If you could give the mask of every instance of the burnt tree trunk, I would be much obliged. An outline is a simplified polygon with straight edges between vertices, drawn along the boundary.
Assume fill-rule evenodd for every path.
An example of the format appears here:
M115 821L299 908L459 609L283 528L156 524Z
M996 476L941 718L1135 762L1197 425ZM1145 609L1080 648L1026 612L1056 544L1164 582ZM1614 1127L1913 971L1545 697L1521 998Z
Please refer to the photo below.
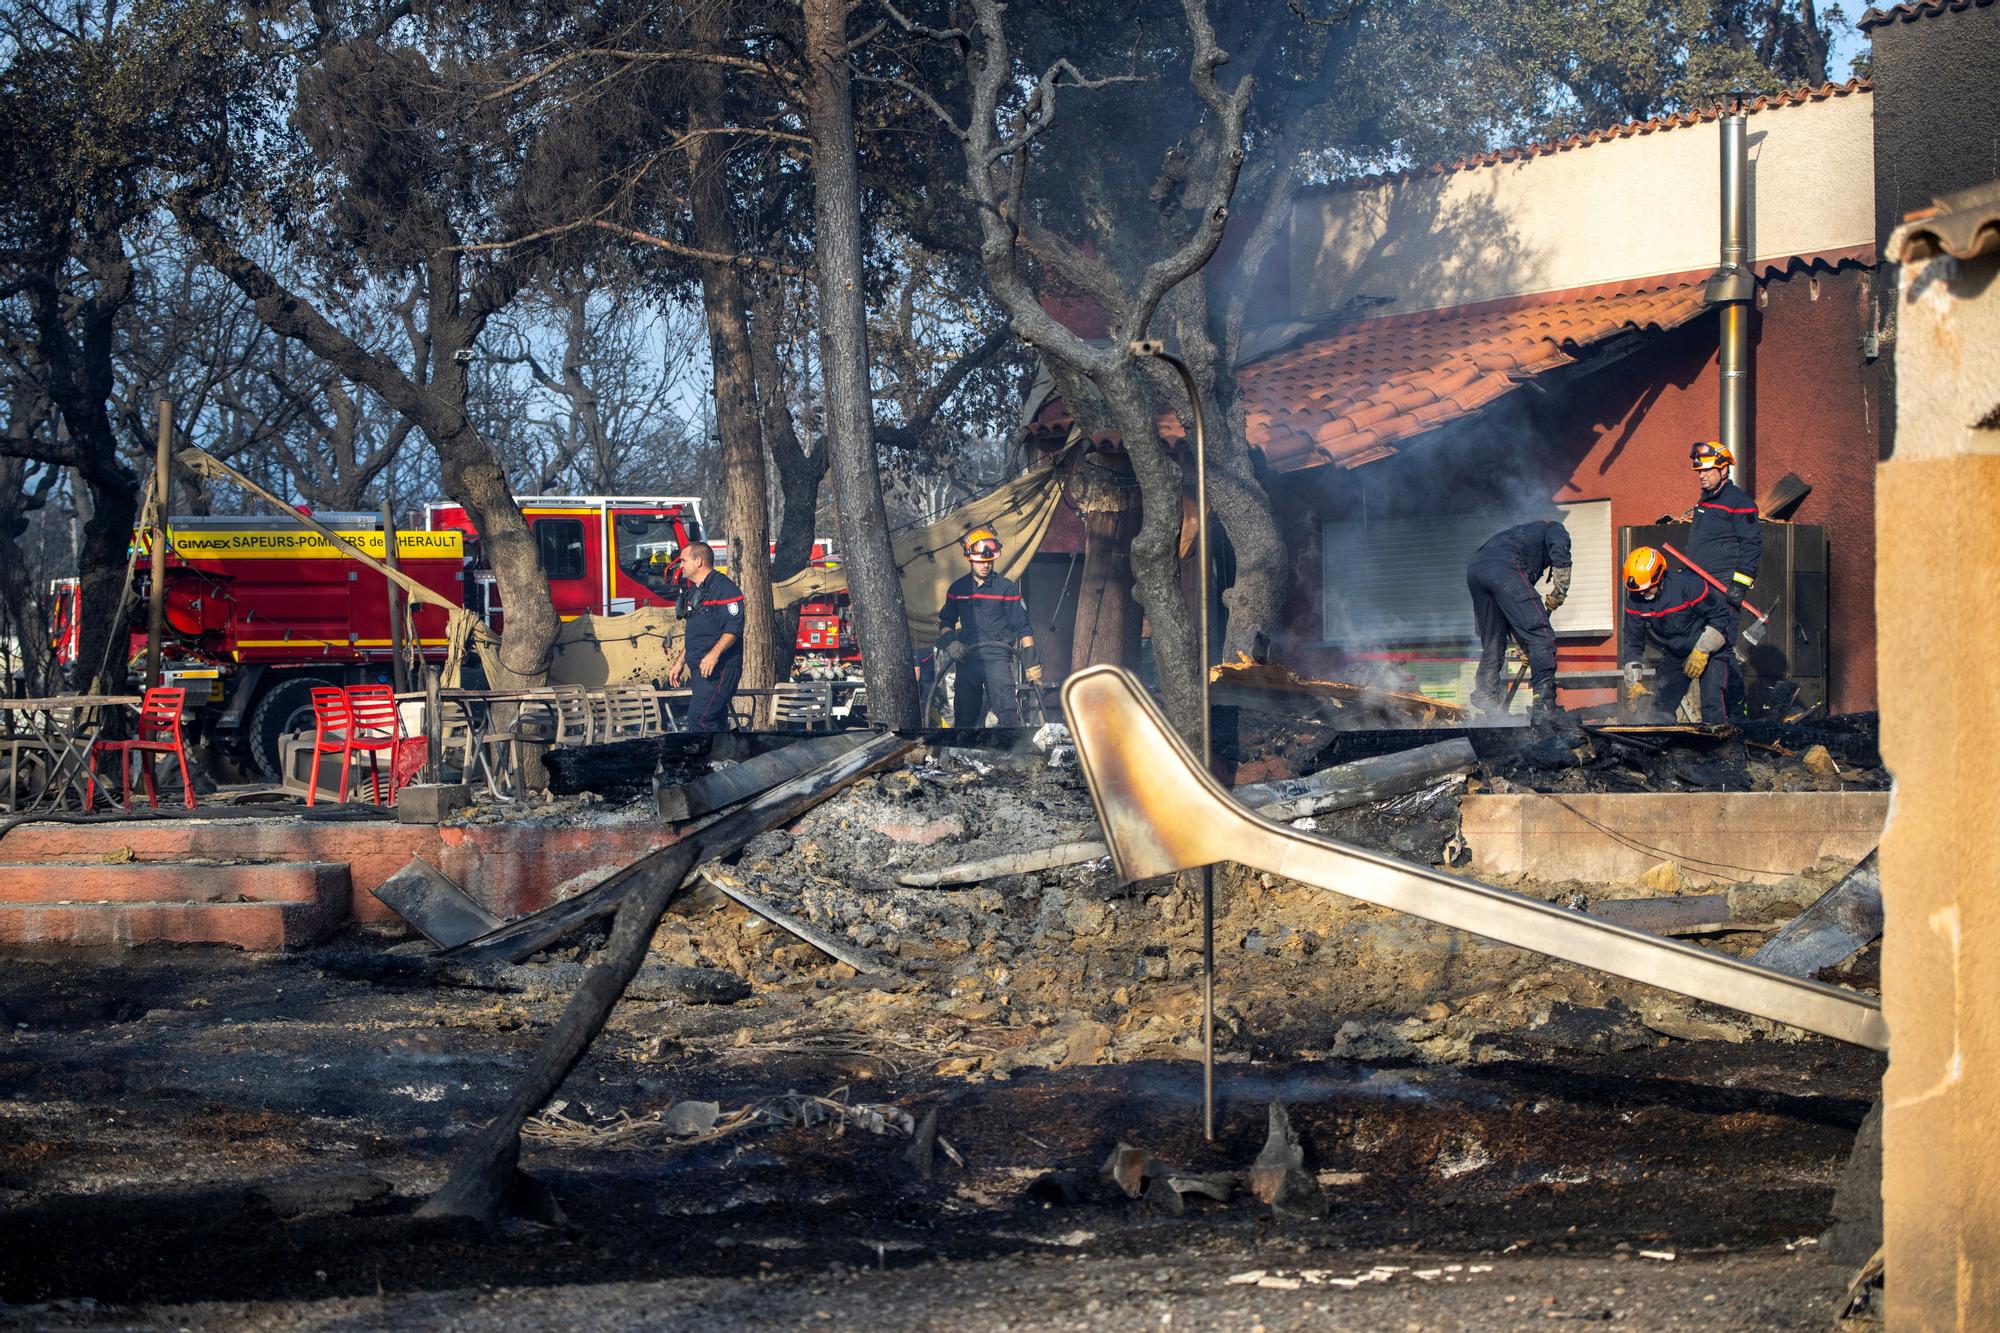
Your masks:
M758 413L748 312L750 294L742 272L734 263L709 260L701 264L704 309L709 332L724 492L724 523L731 571L743 594L741 688L769 689L775 681L775 641L769 543L769 501L764 449ZM721 127L714 111L725 103L721 72L713 65L696 65L690 77L693 95L689 100L691 208L697 245L710 254L735 254L740 248L730 209L727 179L727 136L703 132ZM693 36L706 49L721 45L725 12L717 5L697 5L690 13ZM768 725L771 701L766 696L755 710L760 725Z
M840 533L872 720L898 729L914 728L919 722L913 654L899 572L895 564L881 488L869 383L857 160L844 0L804 0L809 107L815 179L815 222L821 338L831 470L838 502Z
M531 529L518 507L500 461L467 412L468 364L478 337L489 318L512 299L527 274L519 265L502 262L466 292L458 253L434 253L426 265L431 378L419 383L394 364L360 346L301 295L284 287L186 196L176 196L171 207L204 259L250 299L259 318L274 332L297 341L349 379L371 389L430 440L440 459L440 481L447 495L466 508L479 533L500 590L506 614L497 659L487 667L492 686L510 688L544 682L559 624Z
M759 410L766 449L778 486L781 510L772 563L773 582L786 580L806 568L816 533L820 487L828 469L828 450L823 438L808 449L799 440L785 389L784 371L777 352L781 318L777 296L767 285L755 296L751 334Z
M26 292L51 399L69 436L66 461L89 492L90 514L83 527L79 553L78 649L71 676L76 687L91 693L116 693L126 680L125 624L117 618L140 502L140 480L122 463L108 405L115 388L113 358L118 318L134 292L134 267L116 238L105 240L84 257L90 292L74 301L52 284L30 283ZM61 254L51 256L45 271L60 274L66 262Z
M1067 496L1080 513L1085 533L1084 563L1076 602L1070 672L1099 664L1137 666L1143 616L1133 597L1131 542L1138 529L1140 515L1136 484L1122 455L1097 453L1080 460L1067 484Z

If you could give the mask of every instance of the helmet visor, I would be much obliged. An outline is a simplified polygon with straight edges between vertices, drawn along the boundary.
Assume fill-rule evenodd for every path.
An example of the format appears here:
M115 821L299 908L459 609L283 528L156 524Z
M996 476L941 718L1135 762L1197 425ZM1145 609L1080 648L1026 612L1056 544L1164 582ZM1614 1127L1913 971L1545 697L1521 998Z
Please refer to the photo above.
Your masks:
M971 543L966 549L967 558L975 560L992 560L996 558L999 552L999 545L997 541L985 539Z

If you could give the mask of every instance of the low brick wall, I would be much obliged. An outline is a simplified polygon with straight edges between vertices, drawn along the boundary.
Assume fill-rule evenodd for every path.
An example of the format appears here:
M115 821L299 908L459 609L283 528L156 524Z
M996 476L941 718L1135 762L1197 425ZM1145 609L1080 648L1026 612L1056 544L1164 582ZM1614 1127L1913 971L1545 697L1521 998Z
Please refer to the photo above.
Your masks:
M366 922L396 919L371 892L415 856L423 856L499 917L513 917L548 905L553 888L587 871L620 866L675 840L673 830L651 823L568 826L521 824L425 826L386 821L305 822L282 819L230 819L116 823L88 825L34 824L19 826L0 841L0 861L15 863L98 864L132 861L218 860L287 863L340 862L350 867L353 918Z
M1466 872L1477 879L1520 873L1539 879L1615 883L1635 879L1663 860L1679 863L1685 882L1775 882L1802 871L1827 855L1857 862L1879 844L1891 800L1888 792L1788 792L1778 793L1544 794L1471 795L1461 802L1461 830L1473 858Z

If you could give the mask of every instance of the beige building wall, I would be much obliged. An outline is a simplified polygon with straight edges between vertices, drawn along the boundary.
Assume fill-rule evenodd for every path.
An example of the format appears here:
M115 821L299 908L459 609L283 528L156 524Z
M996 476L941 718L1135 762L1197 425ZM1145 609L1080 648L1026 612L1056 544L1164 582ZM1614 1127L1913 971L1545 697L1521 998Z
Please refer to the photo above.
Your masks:
M1292 316L1309 317L1332 312L1357 295L1390 299L1367 309L1369 316L1404 313L1715 267L1719 243L1719 127L1707 122L1615 139L1514 162L1390 180L1374 187L1339 190L1303 198L1294 209L1291 234ZM1748 114L1753 257L1769 260L1874 245L1872 93L1857 91L1814 102L1761 109Z
M1884 1089L1885 1288L1891 1329L2000 1329L2000 582L1993 557L2000 524L2000 431L1975 424L2000 406L2000 254L1960 262L1943 256L1904 267L1895 351L1899 389L1896 455L1879 467L1877 497L1877 604L1883 760L1895 777L1892 811L1880 853L1886 921L1882 980L1892 1055Z

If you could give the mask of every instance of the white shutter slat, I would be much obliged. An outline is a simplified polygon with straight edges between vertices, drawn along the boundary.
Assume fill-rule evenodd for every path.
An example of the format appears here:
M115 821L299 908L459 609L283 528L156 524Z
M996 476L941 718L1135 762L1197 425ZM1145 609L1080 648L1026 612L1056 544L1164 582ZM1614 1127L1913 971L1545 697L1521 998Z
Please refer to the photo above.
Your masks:
M1506 513L1481 512L1323 524L1323 643L1352 650L1398 646L1477 646L1464 568L1479 545L1515 521ZM1563 503L1564 520L1571 533L1574 567L1570 598L1551 620L1559 636L1601 637L1611 632L1615 607L1615 577L1609 500Z

